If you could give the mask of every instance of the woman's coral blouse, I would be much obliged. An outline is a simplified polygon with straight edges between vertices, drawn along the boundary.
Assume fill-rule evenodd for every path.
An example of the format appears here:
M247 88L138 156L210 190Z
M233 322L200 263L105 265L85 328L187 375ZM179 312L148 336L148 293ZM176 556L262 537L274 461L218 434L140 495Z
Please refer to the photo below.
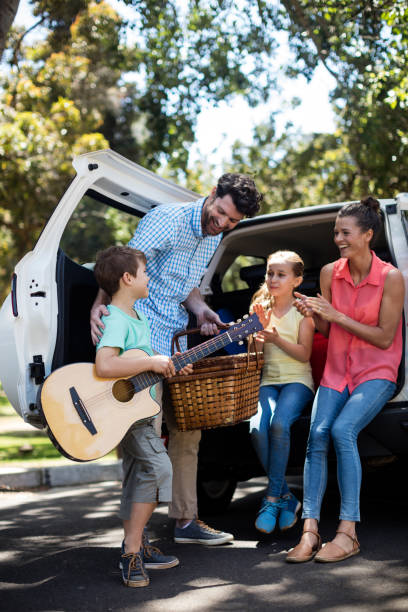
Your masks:
M331 323L329 335L327 360L320 385L342 392L347 384L350 394L360 383L375 379L384 379L396 382L402 351L402 317L392 344L388 349L381 349L346 331L336 323ZM335 261L331 283L332 303L334 308L355 320L364 324L373 326L377 326L386 275L394 266L381 260L372 252L373 257L371 268L368 276L355 287L350 274L347 257Z

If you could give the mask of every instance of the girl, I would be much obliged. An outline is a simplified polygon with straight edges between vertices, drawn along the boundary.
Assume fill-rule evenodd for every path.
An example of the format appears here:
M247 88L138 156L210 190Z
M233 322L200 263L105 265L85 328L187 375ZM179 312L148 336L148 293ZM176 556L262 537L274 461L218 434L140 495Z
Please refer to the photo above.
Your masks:
M358 434L378 413L395 392L398 369L402 352L402 312L404 296L404 284L402 274L390 264L380 260L370 248L370 244L381 226L378 201L371 197L359 202L348 204L340 210L335 223L334 240L339 249L341 258L323 267L320 276L321 294L314 298L298 295L301 299L296 307L305 315L312 316L318 329L329 338L327 359L323 377L314 402L304 472L304 504L303 508L304 530L300 543L288 553L286 560L290 562L306 562L314 557L316 561L327 562L341 561L359 553L360 547L356 536L355 523L360 520L359 500L361 480L361 467L357 444ZM321 504L327 481L327 454L331 435L337 456L337 472L341 497L340 522L334 539L322 548L318 527Z
M293 293L303 280L304 261L295 253L290 251L278 251L268 256L265 282L252 299L251 308L259 317L265 329L256 336L257 347L264 351L264 367L262 376L257 414L250 421L251 440L268 477L268 487L255 523L257 529L266 533L272 533L279 517L279 528L286 531L296 523L300 503L290 491L285 480L285 475L290 445L290 429L293 422L298 419L305 406L313 397L313 380L309 361L311 353L314 330L314 324L311 317L304 317L293 305L294 300Z

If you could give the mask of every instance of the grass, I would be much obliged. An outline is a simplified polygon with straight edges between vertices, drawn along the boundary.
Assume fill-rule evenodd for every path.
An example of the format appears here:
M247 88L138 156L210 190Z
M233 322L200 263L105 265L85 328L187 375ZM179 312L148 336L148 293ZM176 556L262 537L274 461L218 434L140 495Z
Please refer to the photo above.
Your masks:
M30 466L53 464L53 465L64 464L72 464L73 462L61 455L51 442L46 432L32 427L26 430L21 430L17 427L13 432L11 422L16 418L20 418L8 401L2 389L0 387L0 461L2 465L7 464L23 466L23 467ZM111 461L116 459L116 451L113 451L103 458ZM7 431L2 432L2 422L4 424L11 423L7 427Z
M54 447L46 434L40 430L33 430L33 432L29 431L25 432L7 432L0 435L0 460L2 463L35 461L36 463L40 460L58 459L62 458L58 450Z
M3 416L14 416L15 412L11 405L9 403L4 393L1 389L1 386L0 388L0 417Z

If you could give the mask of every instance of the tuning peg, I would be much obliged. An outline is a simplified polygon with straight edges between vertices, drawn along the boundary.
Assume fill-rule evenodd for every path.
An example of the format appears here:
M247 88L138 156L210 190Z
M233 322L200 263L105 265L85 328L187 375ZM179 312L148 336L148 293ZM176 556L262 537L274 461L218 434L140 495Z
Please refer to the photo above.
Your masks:
M243 317L244 320L249 318L249 315L247 314L246 313Z
M234 321L231 321L227 324L231 326L234 325Z
M242 321L242 319L237 319L237 323L243 322Z
M239 345L243 345L244 343L244 341L239 341L238 343Z

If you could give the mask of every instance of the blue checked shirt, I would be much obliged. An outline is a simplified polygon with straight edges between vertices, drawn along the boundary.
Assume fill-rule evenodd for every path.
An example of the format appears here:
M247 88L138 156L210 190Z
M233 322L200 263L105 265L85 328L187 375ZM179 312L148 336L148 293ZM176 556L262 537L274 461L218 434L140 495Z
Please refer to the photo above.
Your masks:
M133 237L127 245L145 252L147 260L146 270L149 277L149 298L138 300L136 308L144 313L149 320L151 331L151 343L154 350L161 354L171 356L171 341L175 332L186 327L188 320L188 312L182 304L193 289L198 286L208 264L221 240L221 236L203 236L201 224L201 215L205 198L189 203L167 204L160 205L153 209L141 219ZM185 351L186 343L184 337L181 341L181 349Z

